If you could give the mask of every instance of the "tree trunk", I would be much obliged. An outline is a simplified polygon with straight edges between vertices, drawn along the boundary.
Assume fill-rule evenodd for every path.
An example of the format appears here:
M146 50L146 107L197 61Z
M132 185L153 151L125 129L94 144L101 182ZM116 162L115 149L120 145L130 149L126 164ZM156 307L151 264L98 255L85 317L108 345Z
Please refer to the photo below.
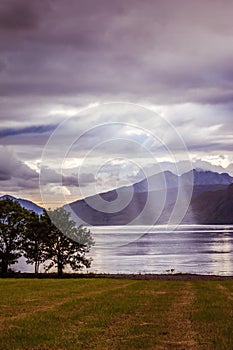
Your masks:
M61 262L58 262L58 276L61 277L63 273L63 266Z
M6 274L8 271L8 261L4 259L2 259L2 274Z
M39 262L36 261L35 264L35 272L34 270L35 274L36 275L37 275L39 271Z

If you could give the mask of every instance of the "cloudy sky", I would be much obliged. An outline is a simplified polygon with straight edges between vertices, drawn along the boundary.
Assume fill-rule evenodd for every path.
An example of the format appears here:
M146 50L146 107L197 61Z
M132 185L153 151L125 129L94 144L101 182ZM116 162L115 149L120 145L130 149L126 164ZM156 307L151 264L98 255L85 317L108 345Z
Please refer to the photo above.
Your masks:
M227 0L144 0L95 0L1 0L0 5L0 175L1 194L7 193L41 203L41 190L50 194L48 206L59 204L59 193L65 195L68 201L102 190L129 183L163 169L173 169L172 161L180 164L178 172L187 171L190 159L195 167L220 171L227 171L233 175L232 129L233 93L233 0Z

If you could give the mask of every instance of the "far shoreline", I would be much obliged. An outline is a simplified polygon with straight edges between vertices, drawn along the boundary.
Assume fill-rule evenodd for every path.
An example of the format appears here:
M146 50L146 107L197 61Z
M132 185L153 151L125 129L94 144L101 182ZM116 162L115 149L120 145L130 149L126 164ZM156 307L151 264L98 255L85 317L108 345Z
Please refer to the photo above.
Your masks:
M153 280L176 281L212 281L233 280L233 275L207 275L201 274L179 273L157 274L139 274L141 273L135 274L127 274L129 273L123 274L119 273L115 274L101 273L89 273L87 274L83 273L79 273L73 274L65 273L61 276L59 276L55 273L40 273L36 275L33 273L9 273L4 275L0 275L0 279L4 279L8 278L12 279L16 278L17 279L74 279L92 279L90 278L99 279L99 278L106 279L106 278L113 279L118 279L141 280Z

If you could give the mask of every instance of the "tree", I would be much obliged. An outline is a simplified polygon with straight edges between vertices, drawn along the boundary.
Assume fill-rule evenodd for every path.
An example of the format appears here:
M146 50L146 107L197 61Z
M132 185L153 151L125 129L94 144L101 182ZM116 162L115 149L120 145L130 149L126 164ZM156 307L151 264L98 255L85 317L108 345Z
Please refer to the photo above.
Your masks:
M9 265L16 263L21 255L21 237L22 233L25 229L25 226L29 212L29 211L21 207L19 203L8 198L0 201L0 265L1 273L6 274L8 271Z
M86 258L85 254L89 251L94 242L90 230L81 226L77 227L74 221L70 219L70 214L64 208L59 208L52 211L50 210L45 214L44 219L46 221L48 242L47 251L48 255L47 256L50 262L46 269L49 270L53 267L57 268L58 276L62 276L65 267L69 266L76 271L85 267L90 267L91 263L91 259Z
M47 228L46 221L43 216L40 216L34 212L31 212L28 218L27 225L25 232L23 235L22 246L24 252L24 256L28 264L34 264L34 270L35 274L38 274L40 265L46 261L48 257L48 251L47 246L48 242L48 238L46 234Z

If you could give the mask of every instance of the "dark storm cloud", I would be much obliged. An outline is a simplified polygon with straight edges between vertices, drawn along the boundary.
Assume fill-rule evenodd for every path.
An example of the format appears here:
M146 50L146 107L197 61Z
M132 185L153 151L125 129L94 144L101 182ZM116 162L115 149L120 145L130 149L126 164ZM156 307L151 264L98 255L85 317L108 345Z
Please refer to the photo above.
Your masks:
M33 7L34 2L32 1L19 0L15 1L9 0L3 0L0 5L0 29L4 31L28 30L37 28L37 15Z
M10 149L6 147L0 146L0 191L2 194L9 193L16 194L22 191L22 196L28 189L28 197L35 191L39 192L38 191L39 181L39 174L18 158ZM38 198L38 192L37 196Z
M62 178L62 185L65 186L69 187L76 186L85 186L90 184L91 183L95 183L95 178L93 174L91 173L86 173L79 175L63 175Z
M25 181L36 180L38 186L38 173L33 170L28 166L16 157L16 156L9 148L0 146L0 181L5 181L10 180L13 178L19 179L23 179Z
M2 55L5 59L3 69L4 77L1 81L0 90L2 95L13 95L58 96L77 95L102 98L122 97L131 99L152 100L156 103L188 102L215 103L232 101L232 70L233 48L231 44L233 25L231 15L233 8L233 3L229 1L185 1L181 0L169 1L122 1L112 2L105 0L97 1L71 0L63 1L34 1L6 1L1 15L8 17L2 25ZM19 31L15 28L16 35L12 35L14 25L19 28L25 26L25 30Z
M60 174L55 170L48 167L43 166L41 169L40 174L40 181L42 185L49 184L58 184L60 185L69 187L70 186L80 186L80 185L84 186L90 183L95 181L94 175L90 173L84 173L78 176L78 174L74 174L68 175Z
M12 136L28 134L41 134L50 132L54 130L57 126L58 125L37 125L20 128L12 128L0 129L0 138L2 138Z

